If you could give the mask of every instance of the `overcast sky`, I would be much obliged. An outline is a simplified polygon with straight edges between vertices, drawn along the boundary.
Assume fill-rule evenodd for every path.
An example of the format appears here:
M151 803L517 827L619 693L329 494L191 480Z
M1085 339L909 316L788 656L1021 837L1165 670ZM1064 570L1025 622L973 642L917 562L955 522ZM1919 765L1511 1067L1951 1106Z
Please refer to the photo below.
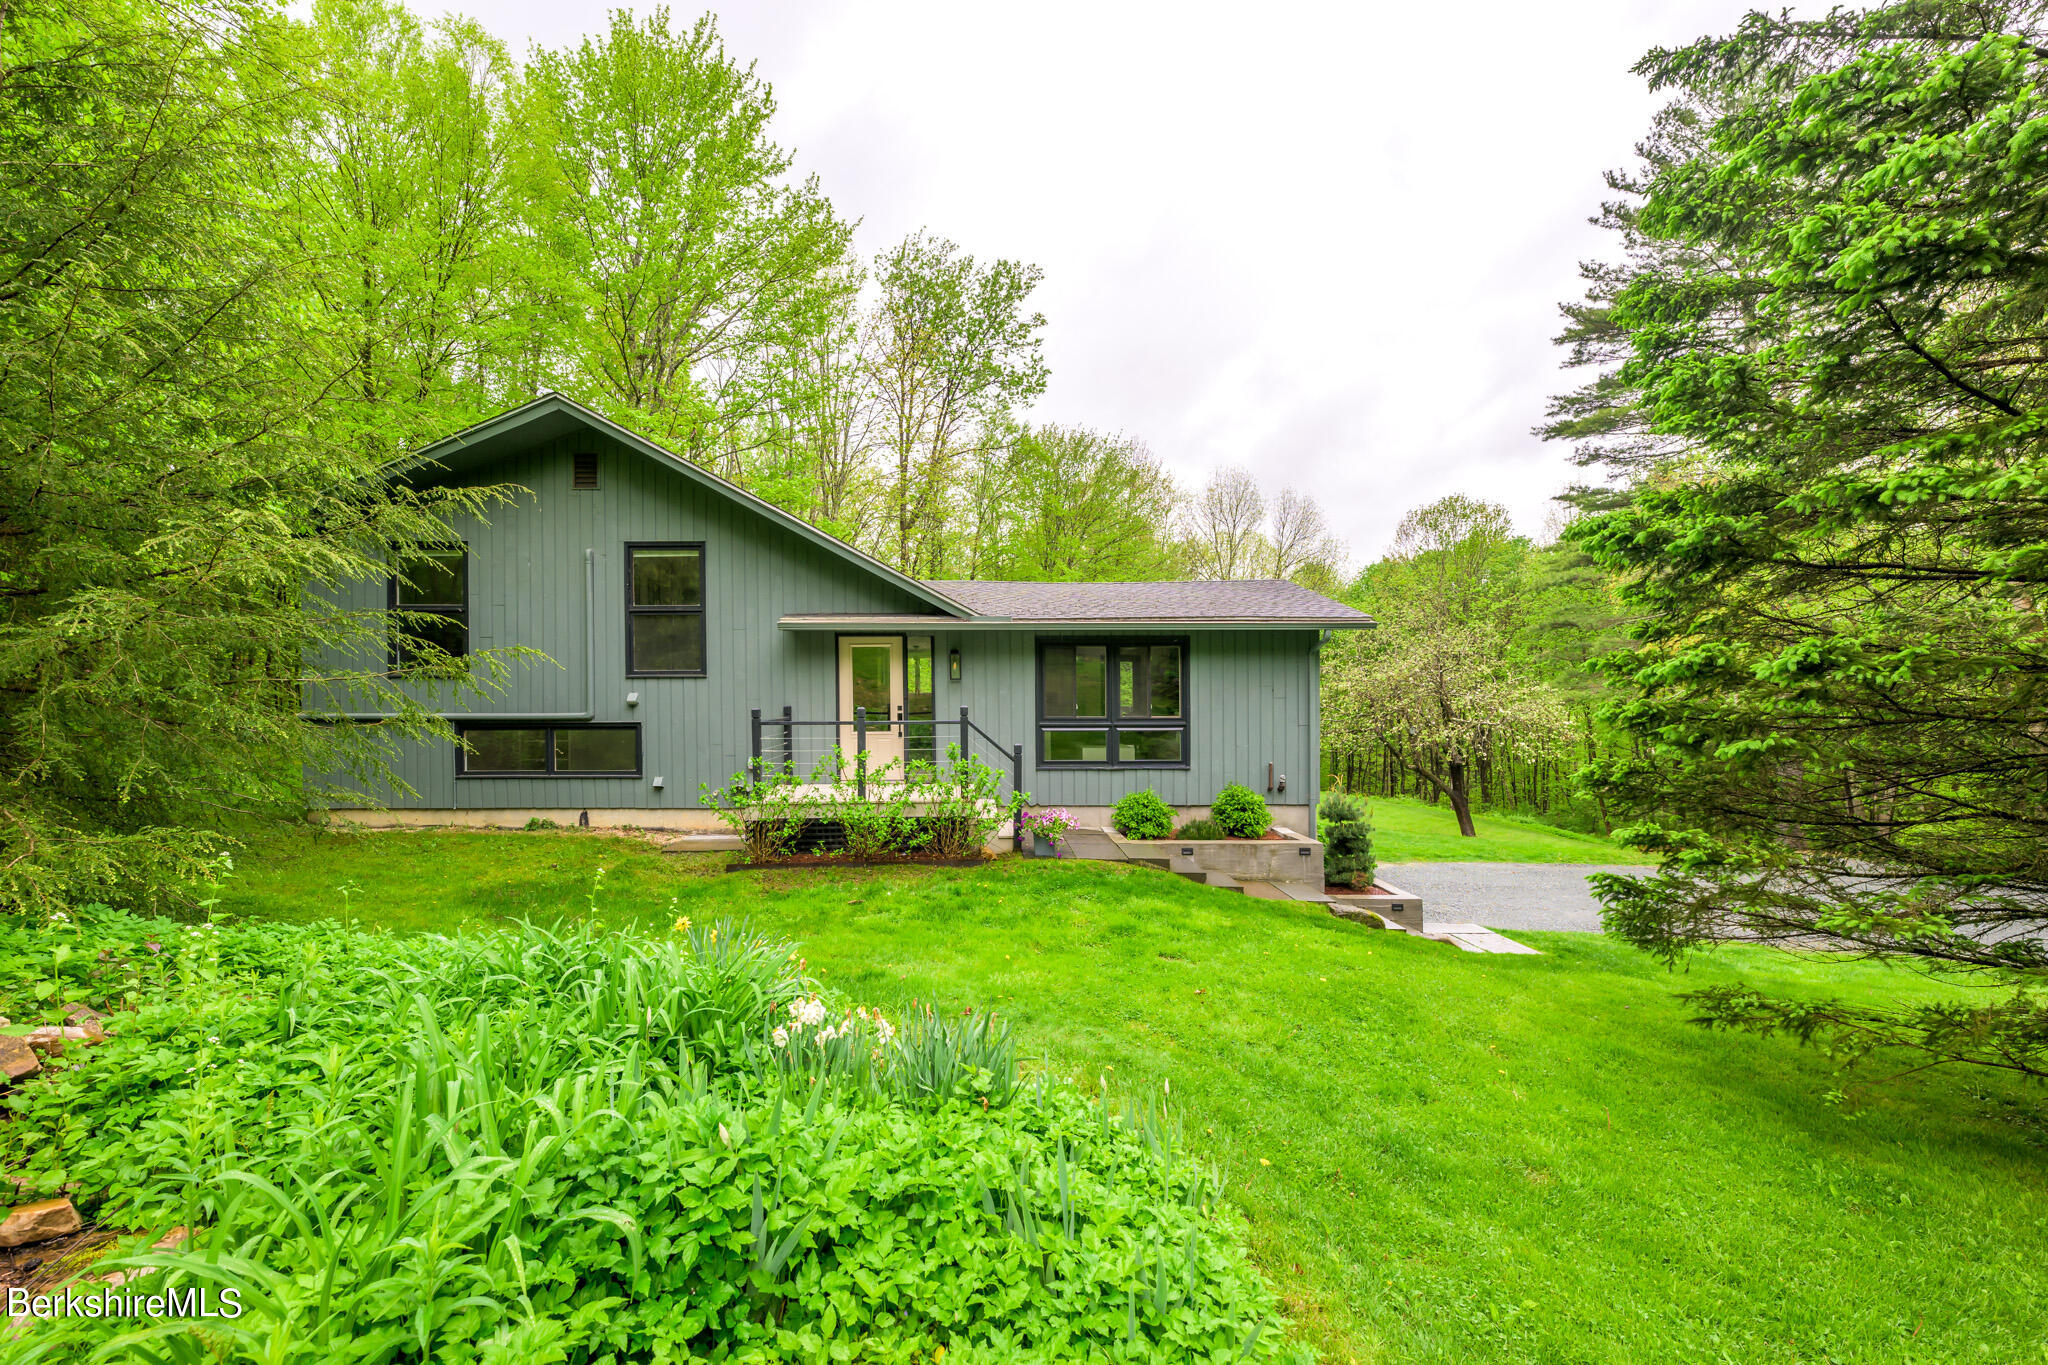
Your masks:
M1459 490L1507 503L1523 530L1541 530L1553 495L1575 475L1562 452L1529 436L1551 394L1569 386L1553 345L1559 301L1578 295L1577 261L1610 248L1586 219L1603 195L1602 170L1626 163L1655 103L1628 69L1645 49L1732 29L1746 7L1735 0L1475 0L1459 6L1266 0L1259 5L1050 0L1004 5L954 0L738 0L715 8L730 54L757 61L780 103L776 135L859 230L866 256L923 226L977 254L1039 263L1051 383L1034 415L1137 435L1191 487L1220 465L1244 464L1272 488L1293 484L1321 499L1357 563L1374 557L1406 509ZM603 7L546 0L423 1L417 10L471 12L523 56L529 45L562 46L604 26ZM674 18L690 20L702 7L678 2Z

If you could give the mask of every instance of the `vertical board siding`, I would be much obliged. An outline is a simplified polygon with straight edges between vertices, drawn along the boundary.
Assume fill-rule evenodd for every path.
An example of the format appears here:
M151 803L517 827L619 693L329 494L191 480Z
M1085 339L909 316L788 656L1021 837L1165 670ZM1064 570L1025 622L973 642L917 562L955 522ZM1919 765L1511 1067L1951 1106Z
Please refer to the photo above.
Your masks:
M1036 636L1028 632L962 631L942 634L935 644L939 662L937 713L941 720L956 718L959 706L967 705L978 725L1005 743L1022 743L1025 753L1024 785L1037 803L1056 805L1109 805L1130 791L1148 787L1174 806L1205 806L1224 784L1240 782L1265 796L1266 763L1288 778L1287 794L1274 800L1298 805L1312 800L1318 775L1310 725L1303 722L1313 700L1315 651L1319 637L1316 631L1190 631L1184 702L1189 714L1188 769L1042 769L1037 766ZM952 647L962 651L962 681L953 684L947 677L946 657ZM1060 631L1061 638L1117 638L1116 632Z
M538 649L548 658L512 662L500 691L458 696L446 688L416 694L443 709L507 714L574 711L585 707L584 549L595 552L595 722L634 722L642 727L643 774L636 778L456 778L452 744L398 742L392 772L413 791L379 789L376 800L403 809L700 807L700 785L723 786L749 759L751 707L772 718L787 703L799 719L832 719L837 707L837 648L831 632L784 632L776 621L791 613L926 613L927 605L747 508L593 432L542 442L493 466L487 481L528 490L458 526L469 548L472 649ZM1238 781L1264 794L1268 761L1288 777L1288 803L1314 800L1317 631L1191 631L1186 667L1190 767L1185 770L1039 770L1036 765L1036 636L1029 632L935 630L936 714L943 723L967 705L977 725L1001 742L1025 747L1024 786L1040 804L1104 805L1145 786L1176 806L1205 805L1226 782ZM707 678L626 677L624 547L629 542L703 541ZM571 456L594 448L600 455L599 489L571 490ZM387 585L363 583L341 597L343 607L381 608ZM954 647L963 653L963 681L951 682L946 659ZM993 763L998 756L977 740L977 752Z
M384 805L424 809L558 807L657 809L700 806L699 784L722 786L750 756L749 708L775 714L787 703L800 715L829 716L836 702L833 640L779 630L777 618L793 612L925 612L926 605L735 502L593 434L549 440L494 464L487 481L524 487L517 500L457 524L469 550L472 649L527 647L548 658L512 662L501 691L460 696L445 688L415 693L443 709L504 714L573 712L586 706L584 549L595 552L595 722L631 722L642 726L643 772L638 778L456 778L453 746L446 742L397 744L392 771L413 793L391 787L373 793ZM626 675L624 546L649 541L702 541L705 548L707 673L705 678L633 678ZM569 487L571 455L592 448L600 454L600 488L576 492ZM384 605L386 584L359 584L341 604L371 609ZM340 774L315 777L339 785Z

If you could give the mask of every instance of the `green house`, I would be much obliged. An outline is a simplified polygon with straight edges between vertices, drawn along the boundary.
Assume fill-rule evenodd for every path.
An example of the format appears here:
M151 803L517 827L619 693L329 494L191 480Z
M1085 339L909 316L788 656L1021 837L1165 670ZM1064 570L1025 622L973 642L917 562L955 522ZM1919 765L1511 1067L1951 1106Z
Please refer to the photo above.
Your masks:
M1199 814L1227 782L1264 792L1278 824L1306 831L1318 782L1318 650L1328 631L1371 626L1364 614L1286 581L1075 583L915 580L566 398L550 394L424 448L393 471L413 483L516 484L531 494L457 528L464 546L407 568L402 581L360 584L343 607L399 607L435 618L410 632L454 655L525 645L549 660L515 664L503 689L446 711L465 742L406 743L393 766L415 793L366 792L357 819L410 823L521 823L536 815L564 822L683 829L715 827L699 795L758 761L802 770L835 745L878 765L939 755L959 742L1044 806L1065 806L1093 825L1122 794L1148 786L1181 811ZM346 711L344 699L309 697L314 710ZM441 705L432 680L417 680L420 698Z

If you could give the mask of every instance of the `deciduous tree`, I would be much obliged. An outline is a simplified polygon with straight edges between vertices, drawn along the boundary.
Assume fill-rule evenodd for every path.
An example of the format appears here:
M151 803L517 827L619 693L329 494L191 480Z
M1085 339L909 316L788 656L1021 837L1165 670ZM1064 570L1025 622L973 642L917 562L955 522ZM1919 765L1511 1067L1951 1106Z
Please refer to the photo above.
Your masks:
M536 53L518 115L551 191L530 206L538 238L552 250L568 307L566 344L576 388L621 418L724 474L740 474L746 452L767 436L775 351L832 326L851 235L813 179L789 183L791 157L769 137L775 99L753 70L728 57L710 16L676 33L664 8L641 17L615 10L606 31L569 51Z
M374 739L361 728L310 724L298 716L307 655L330 650L343 662L325 680L363 693L406 734L437 728L384 679L384 618L306 610L305 590L387 571L388 555L447 534L436 506L384 490L351 422L331 420L328 403L351 363L304 305L312 264L273 234L274 190L296 172L295 130L309 113L301 35L266 8L229 1L164 10L126 0L37 1L12 7L0 45L0 193L9 229L0 243L0 903L15 909L89 898L148 900L201 872L229 812L303 810L305 767L381 773ZM451 494L457 506L475 506L482 494Z

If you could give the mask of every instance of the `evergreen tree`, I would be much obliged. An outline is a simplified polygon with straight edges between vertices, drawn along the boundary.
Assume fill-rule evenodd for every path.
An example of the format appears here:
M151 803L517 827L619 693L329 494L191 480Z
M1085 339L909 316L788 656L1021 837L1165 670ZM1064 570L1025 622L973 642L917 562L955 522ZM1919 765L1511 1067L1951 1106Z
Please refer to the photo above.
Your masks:
M1826 946L1976 973L1981 985L2021 987L1989 1001L1886 1010L1717 990L1698 996L1708 1021L1825 1039L1849 1050L1908 1044L1929 1057L2048 1074L2048 1008L2026 991L2048 978L2048 651L2048 466L2044 283L2048 278L2048 33L2042 5L1917 0L1806 20L1752 13L1736 34L1646 56L1638 70L1673 97L1607 215L1629 252L1625 267L1598 273L1565 338L1602 376L1560 404L1551 430L1623 481L1621 501L1575 525L1570 537L1619 579L1639 644L1603 665L1628 696L1610 713L1642 749L1595 764L1591 786L1635 818L1623 837L1667 858L1661 876L1603 883L1610 928L1666 955L1733 937Z

